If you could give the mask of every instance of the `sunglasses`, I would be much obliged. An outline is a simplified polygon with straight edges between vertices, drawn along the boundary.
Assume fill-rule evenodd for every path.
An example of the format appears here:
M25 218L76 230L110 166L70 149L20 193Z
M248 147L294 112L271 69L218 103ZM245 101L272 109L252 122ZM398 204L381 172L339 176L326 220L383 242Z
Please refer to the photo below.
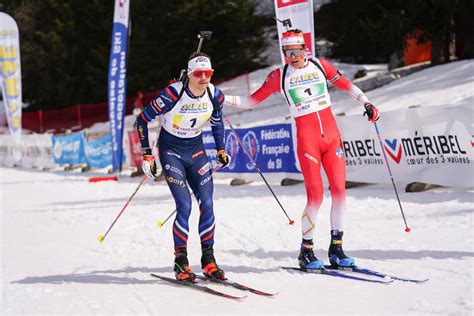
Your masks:
M294 57L298 57L302 54L303 50L303 48L298 48L294 49L291 49L283 50L284 55L289 58L290 57L293 55Z
M193 72L192 71L193 76L199 78L203 77L202 76L203 74L206 78L210 78L213 74L214 70L197 70Z

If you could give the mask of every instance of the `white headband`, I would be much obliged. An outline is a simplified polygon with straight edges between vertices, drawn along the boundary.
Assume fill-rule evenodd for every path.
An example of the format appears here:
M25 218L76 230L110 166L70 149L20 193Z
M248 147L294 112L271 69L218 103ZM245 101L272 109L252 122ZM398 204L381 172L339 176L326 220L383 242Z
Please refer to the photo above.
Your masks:
M205 70L210 69L208 70L213 70L212 67L211 62L209 58L204 56L198 56L188 61L188 74L190 74L196 70L201 69Z
M301 45L305 45L303 33L286 32L282 34L281 43L282 46L290 45L294 45L298 44Z

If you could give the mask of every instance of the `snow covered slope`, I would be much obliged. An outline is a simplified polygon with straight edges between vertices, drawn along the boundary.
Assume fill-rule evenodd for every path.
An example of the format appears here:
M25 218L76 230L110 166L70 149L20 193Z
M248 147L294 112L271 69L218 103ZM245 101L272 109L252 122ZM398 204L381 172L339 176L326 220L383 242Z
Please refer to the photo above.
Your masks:
M474 60L464 60L426 69L400 79L374 90L367 92L369 99L383 112L392 110L408 108L410 106L437 106L474 104ZM245 110L229 107L224 109L233 125L244 127L283 122L291 119L288 107L284 98L281 94L274 94L260 104L252 110ZM270 71L277 66L273 66L258 70L249 74L249 78L242 76L218 85L226 95L247 95L259 88ZM330 90L333 114L362 114L363 108L345 93L335 88ZM335 66L348 78L353 79L354 74L359 70L365 70L370 77L387 70L385 65L358 65L333 62ZM96 124L87 130L91 132L103 131L105 133L109 132L108 122ZM131 129L136 118L131 115L126 117L124 125Z
M367 92L369 99L379 108L381 112L407 108L411 106L453 106L467 104L474 105L474 60L465 60L429 68L407 76L374 90ZM289 111L283 96L276 93L250 111L230 108L226 109L234 124L254 125L258 122L281 122L289 118ZM354 114L362 114L363 108L345 93L336 89L331 90L332 109L335 114L343 113L347 115ZM346 77L351 78L357 69L367 69L371 71L383 71L383 66L378 67L367 65L359 66L335 63L336 67L341 70ZM251 74L250 79L251 92L257 89L264 81L271 69L265 69ZM225 93L231 94L237 91L237 87L224 85L220 86ZM245 89L240 93L245 95Z
M403 231L404 226L391 187L379 185L348 190L348 210L345 233L345 249L361 266L413 278L430 278L428 282L421 284L397 282L389 285L373 284L318 275L306 275L284 271L281 266L296 265L300 239L300 216L305 203L304 185L282 187L274 184L274 190L296 224L291 226L262 182L240 187L230 187L227 180L217 180L215 191L216 229L216 257L229 278L263 290L280 293L273 299L250 294L242 303L167 284L150 277L149 272L172 277L173 250L170 223L160 230L154 223L165 218L174 210L174 203L164 182L145 183L102 244L98 243L97 236L105 232L141 179L122 178L119 182L87 183L87 175L70 173L50 173L0 168L1 208L1 315L61 314L90 315L180 315L201 314L211 315L234 314L246 315L259 314L285 315L322 314L386 314L409 315L432 314L473 315L472 295L474 243L472 226L474 205L472 191L442 189L416 194L401 193L401 197L412 232L408 234ZM326 252L329 241L329 200L327 194L317 224L316 255L327 261ZM190 226L189 258L193 269L200 273L200 254L197 230L198 208L194 205ZM216 289L237 295L246 294L232 288L210 285Z

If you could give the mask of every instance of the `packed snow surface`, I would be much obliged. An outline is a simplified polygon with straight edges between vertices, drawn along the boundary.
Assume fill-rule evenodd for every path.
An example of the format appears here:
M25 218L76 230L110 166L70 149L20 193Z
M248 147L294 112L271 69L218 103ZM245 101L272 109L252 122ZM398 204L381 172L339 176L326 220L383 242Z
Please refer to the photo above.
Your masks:
M280 266L296 266L301 236L300 217L306 201L303 184L283 187L275 183L270 184L295 223L292 227L262 181L243 186L229 186L229 178L215 181L216 257L228 278L266 291L279 293L275 298L268 298L249 293L245 300L238 302L165 283L151 277L150 272L172 277L173 246L170 221L160 230L156 224L157 220L164 220L176 207L165 182L145 182L101 245L97 236L105 233L139 183L141 178L120 177L118 182L89 183L87 178L96 175L70 172L43 172L0 167L1 217L1 315L46 314L107 315L112 314L181 315L198 314L279 314L292 315L315 314L431 314L473 315L473 190L441 188L423 193L405 193L399 184L400 197L412 232L404 233L404 225L391 185L371 185L348 190L344 248L360 266L410 278L429 279L425 284L395 282L389 285L374 284L319 275L310 275L282 270ZM316 255L327 262L330 199L326 189L326 196L317 221ZM190 222L189 258L192 269L200 273L200 248L197 231L198 209L195 202ZM236 295L246 294L236 289L211 284L210 287Z

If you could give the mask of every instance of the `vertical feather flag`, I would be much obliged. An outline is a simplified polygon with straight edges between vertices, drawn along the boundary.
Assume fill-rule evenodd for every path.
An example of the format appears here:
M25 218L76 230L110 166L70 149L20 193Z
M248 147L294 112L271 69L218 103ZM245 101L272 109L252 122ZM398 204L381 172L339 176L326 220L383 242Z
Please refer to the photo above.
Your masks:
M3 101L10 132L15 146L14 155L17 161L21 160L21 152L20 148L22 129L22 85L20 57L19 30L17 24L13 18L7 14L0 12L0 83L2 87Z
M110 128L112 139L112 167L114 171L120 171L123 158L123 150L122 146L124 118L126 107L126 87L127 79L126 75L127 63L127 47L129 23L129 10L130 0L115 0L114 18L111 45L108 76L108 93L109 115Z

